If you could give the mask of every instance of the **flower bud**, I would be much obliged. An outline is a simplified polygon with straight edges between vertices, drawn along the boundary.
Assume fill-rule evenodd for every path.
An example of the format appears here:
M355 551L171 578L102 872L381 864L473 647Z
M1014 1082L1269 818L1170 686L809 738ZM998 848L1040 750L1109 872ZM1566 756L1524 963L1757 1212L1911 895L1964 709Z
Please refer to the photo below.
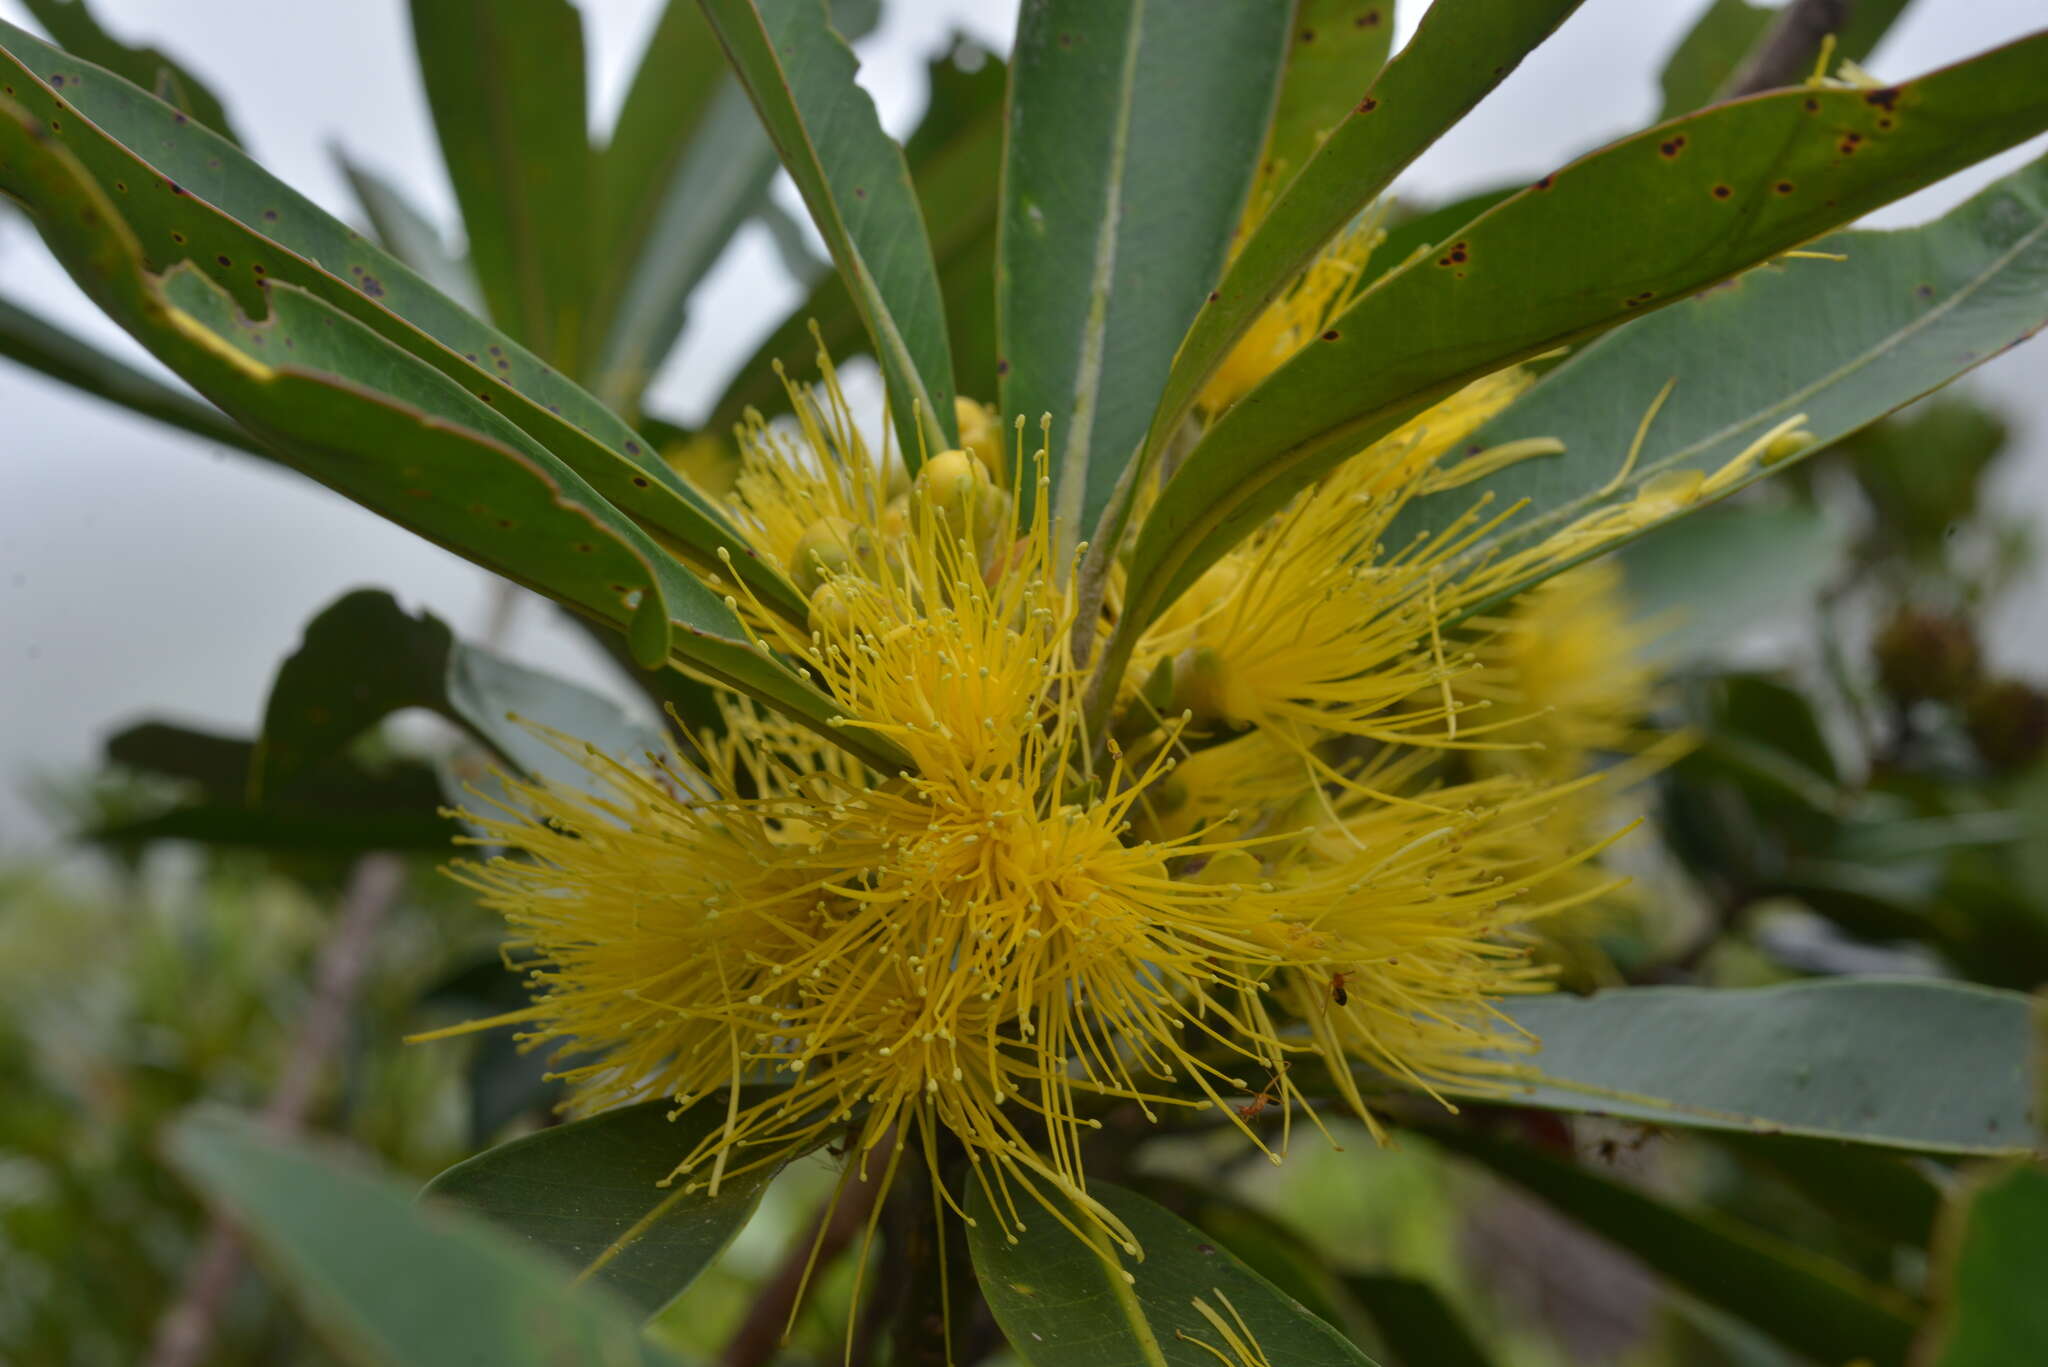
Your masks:
M982 405L964 396L955 396L955 414L961 446L981 464L999 487L1008 487L1009 464L1004 458L1005 442L993 408Z
M810 596L808 615L808 624L812 631L831 639L841 639L851 634L852 626L851 605L845 589L840 585L828 582L818 586Z
M843 517L828 515L811 524L800 537L790 556L789 572L796 586L808 596L834 576L855 573L872 573L877 561L876 548L872 534Z

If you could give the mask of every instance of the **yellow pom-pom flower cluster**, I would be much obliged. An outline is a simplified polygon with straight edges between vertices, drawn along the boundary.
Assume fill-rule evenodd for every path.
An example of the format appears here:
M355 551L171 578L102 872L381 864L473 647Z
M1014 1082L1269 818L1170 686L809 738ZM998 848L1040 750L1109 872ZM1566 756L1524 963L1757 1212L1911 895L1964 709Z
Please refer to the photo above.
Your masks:
M710 1185L845 1134L861 1177L957 1146L1007 1221L1056 1193L1129 1242L1086 1191L1081 1142L1110 1105L1215 1118L1267 1146L1266 1116L1280 1116L1280 1146L1312 1072L1373 1124L1357 1069L1439 1091L1489 1086L1525 1045L1493 1003L1546 985L1519 927L1603 890L1605 878L1556 879L1597 852L1583 832L1560 848L1554 812L1584 782L1581 755L1610 736L1572 721L1574 665L1543 676L1497 624L1446 628L1518 581L1584 550L1583 528L1474 569L1462 563L1485 524L1478 511L1438 536L1388 553L1382 536L1408 499L1532 450L1444 459L1525 383L1512 372L1473 385L1344 465L1211 570L1144 638L1107 736L1085 730L1086 649L1116 618L1119 585L1111 578L1101 620L1079 630L1075 565L1056 560L1044 452L963 403L963 450L933 454L908 478L865 445L828 368L822 390L794 390L796 424L747 428L732 510L754 553L778 561L810 601L802 626L740 600L763 645L799 663L838 707L836 725L886 738L910 760L898 773L874 773L820 737L733 699L722 727L661 756L593 760L603 795L516 782L480 838L513 851L457 870L508 918L532 980L527 1039L559 1048L580 1109L665 1097L723 1120L677 1167L684 1182ZM1563 764L1529 761L1561 727ZM1318 277L1340 291L1356 260ZM1281 308L1314 311L1330 302L1292 296ZM764 1100L743 1082L783 1083Z

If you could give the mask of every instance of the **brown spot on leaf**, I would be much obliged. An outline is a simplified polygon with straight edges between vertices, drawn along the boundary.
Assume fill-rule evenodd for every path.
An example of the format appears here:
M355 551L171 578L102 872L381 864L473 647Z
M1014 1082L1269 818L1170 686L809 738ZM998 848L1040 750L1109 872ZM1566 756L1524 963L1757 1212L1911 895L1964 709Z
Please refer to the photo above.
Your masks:
M1678 134L1659 143L1659 153L1667 159L1675 159L1681 154L1687 144L1687 137L1683 134Z
M1867 92L1864 97L1867 104L1881 108L1889 112L1894 110L1900 91L1899 87L1893 86Z
M1624 300L1622 305L1626 308L1635 308L1654 299L1655 291L1643 291Z
M1363 114L1372 112L1377 108L1379 103L1375 97L1368 95L1360 101L1356 108L1356 113Z
M635 487L644 488L649 487L650 482L645 476L633 476L632 481Z
M1820 101L1816 98L1809 96L1803 100L1803 107L1806 112L1810 114L1819 112L1821 105Z
M1354 19L1354 26L1362 28L1377 27L1381 22L1381 13L1376 8L1362 13Z
M231 267L233 263L231 259L225 254L217 254L216 259L219 265L223 267Z
M1315 30L1308 28L1302 29L1299 36L1301 42L1305 43L1314 42L1316 35Z
M182 245L187 242L187 238L181 231L173 230L170 235L173 242Z
M1922 299L1933 299L1935 292L1933 286L1927 283L1922 283L1916 287L1915 294Z
M1711 192L1715 198L1723 200L1729 199L1733 193L1732 187L1725 184L1715 184Z
M1321 334L1321 340L1328 342L1332 342L1338 340L1342 334L1336 329L1332 328L1325 331Z
M1776 193L1782 196L1792 194L1796 188L1793 182L1786 180L1777 181L1773 188Z

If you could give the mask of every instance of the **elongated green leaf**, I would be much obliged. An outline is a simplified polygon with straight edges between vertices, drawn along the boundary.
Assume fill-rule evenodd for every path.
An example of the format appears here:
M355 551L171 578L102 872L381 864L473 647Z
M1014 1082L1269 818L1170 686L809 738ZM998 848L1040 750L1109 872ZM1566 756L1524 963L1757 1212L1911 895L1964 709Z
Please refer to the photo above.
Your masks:
M1815 249L1847 256L1847 261L1794 261L1766 267L1600 340L1553 371L1508 411L1471 438L1476 447L1537 433L1563 441L1565 454L1532 460L1447 494L1418 500L1396 523L1389 544L1446 526L1485 494L1503 508L1528 500L1485 544L1488 548L1524 543L1611 499L1628 500L1660 473L1688 470L1711 476L1774 425L1801 414L1815 441L1796 454L1809 454L1927 393L2027 337L2048 322L2048 159L2017 170L1930 224L1893 231L1847 231L1822 240ZM1634 468L1617 481L1637 427L1659 389L1676 382L1649 429Z
M1266 1360L1295 1367L1370 1367L1370 1361L1341 1336L1196 1230L1149 1200L1105 1183L1092 1184L1089 1193L1122 1220L1143 1248L1142 1261L1116 1253L1104 1235L1094 1247L1054 1218L1025 1204L1026 1226L1008 1243L999 1217L979 1183L969 1182L967 1238L981 1288L1016 1353L1033 1367L1213 1367L1218 1360L1237 1361L1223 1335L1194 1305L1199 1299L1235 1329L1232 1309L1254 1336Z
M1714 1135L1716 1143L1756 1167L1774 1173L1840 1221L1906 1247L1927 1247L1941 1207L1941 1189L1907 1158L1863 1146L1787 1135L1763 1136L1726 1132Z
M703 0L706 13L821 232L869 334L888 387L894 424L906 459L915 466L922 450L949 449L955 442L954 389L943 307L930 244L900 147L880 127L872 101L856 82L857 60L828 20L822 0Z
M185 264L160 277L147 270L137 243L115 208L58 140L46 136L11 103L0 99L0 176L40 208L39 227L62 263L112 317L298 468L451 549L631 633L637 658L650 663L668 658L670 648L698 670L836 737L831 701L756 647L723 601L524 433L476 396L307 292L276 283L264 290L271 316L258 323L243 317L221 287Z
M2047 32L1892 88L1790 90L1722 105L1625 139L1553 174L1469 224L1448 247L1381 276L1329 329L1216 422L1163 489L1137 542L1114 659L1118 664L1137 631L1225 551L1305 486L1421 408L1483 374L1666 305L2048 127L2048 85L2037 79L2048 49ZM1626 224L1625 233L1588 233L1593 221ZM1810 317L1787 334L1813 336ZM1306 175L1338 147L1335 135ZM1407 544L1398 525L1388 544Z
M717 551L731 546L735 569L767 605L800 621L806 605L778 568L750 555L721 513L603 405L500 332L479 321L396 260L263 171L237 149L144 92L0 21L0 93L20 103L52 141L73 154L133 228L151 272L184 259L226 288L246 313L261 314L266 284L294 284L444 374L525 431L618 507L710 573L724 573Z
M1343 1286L1365 1309L1402 1367L1490 1367L1493 1361L1452 1306L1428 1282L1387 1274L1359 1274L1343 1278Z
M669 204L681 197L680 168L720 92L732 84L716 39L696 0L667 0L637 67L609 140L596 159L596 200L589 230L594 261L589 311L598 366L595 387L602 391L618 389L606 376L624 366L612 359L622 344L614 334L621 308L631 304L634 282L647 269L647 258L660 239L656 224L674 213ZM773 150L756 123L733 153L740 163L767 157L772 171ZM658 356L639 366L650 373Z
M488 0L413 0L410 6L417 58L446 164L467 229L475 271L493 320L549 363L575 374L587 343L584 330L589 302L590 223L597 209L596 161L589 145L583 33L579 13L567 0L523 0L515 5Z
M578 1281L605 1284L652 1317L687 1287L743 1227L777 1170L763 1167L722 1183L716 1197L673 1176L678 1161L726 1118L723 1105L698 1107L671 1121L672 1103L657 1101L626 1107L571 1124L543 1130L489 1150L439 1174L425 1187L425 1197L461 1204L575 1267Z
M984 399L996 394L993 274L1006 74L1000 61L964 42L929 65L932 99L925 117L905 145L905 155L931 241L946 308L956 381L962 392ZM808 296L741 367L705 426L722 433L741 421L747 407L771 413L787 407L782 382L772 367L778 359L803 374L818 346L838 359L870 349L845 279L833 272L817 279ZM972 70L962 68L962 59L976 63Z
M252 435L214 408L165 385L24 308L0 298L0 355L84 392L195 435L256 454L267 454Z
M626 715L614 702L579 686L526 668L480 648L457 641L447 626L431 614L408 615L382 590L359 590L343 596L308 623L302 644L280 667L267 704L260 751L249 781L259 793L289 782L293 775L325 760L389 714L407 708L429 709L464 727L521 772L574 786L589 786L590 776L575 756L564 754L520 723L534 722L628 763L666 748L662 735Z
M2036 1166L2015 1165L1977 1181L1956 1206L1944 1235L1936 1314L1914 1360L1928 1367L2005 1367L2035 1360L2048 1340L2048 1299L2041 1290L2048 1282L2048 1172Z
M489 1364L493 1367L558 1367L562 1364L667 1364L673 1360L641 1338L635 1318L623 1303L600 1288L571 1289L558 1267L475 1219L416 1205L401 1184L263 1132L253 1121L224 1112L190 1113L173 1127L165 1150L172 1166L233 1220L316 1328L351 1362L391 1367L425 1367L430 1364Z
M123 43L101 27L84 0L23 0L28 11L65 51L110 70L164 100L211 130L235 142L240 141L219 98L189 70L153 46L138 47Z
M1686 1210L1532 1148L1461 1129L1442 1127L1428 1131L1435 1142L1508 1178L1586 1228L1621 1247L1685 1291L1756 1326L1786 1346L1822 1362L1845 1363L1860 1359L1880 1367L1902 1367L1915 1324L1915 1310L1903 1296L1864 1281L1849 1269L1762 1232L1706 1212Z
M1068 545L1085 537L1137 449L1180 340L1220 273L1252 181L1283 65L1291 6L1197 0L1102 5L1090 0L1030 0L1022 11L1013 55L997 270L997 313L1003 413L1052 417L1053 517Z
M1160 450L1189 413L1205 383L1260 314L1326 243L1388 187L1403 169L1486 95L1575 9L1581 0L1440 0L1430 6L1418 31L1375 80L1357 82L1355 100L1246 241L1180 347L1147 439L1148 456Z
M2033 1006L2021 993L1931 980L1842 978L1755 989L1643 988L1609 990L1586 998L1542 997L1515 1003L1509 1014L1544 1045L1532 1064L1539 1077L1511 1088L1504 1098L1520 1105L1600 1113L1658 1124L1820 1137L1925 1152L2013 1154L2032 1148Z
M1733 83L1772 36L1775 24L1786 14L1785 9L1756 5L1746 0L1713 0L1668 60L1659 80L1664 97L1659 119L1667 119L1725 97ZM1847 22L1836 36L1833 58L1859 62L1868 55L1912 0L1856 0L1847 6ZM1811 69L1821 39L1818 34L1788 54L1799 75Z
M1393 0L1362 4L1360 0L1303 0L1296 8L1281 87L1258 177L1260 194L1274 193L1304 167L1323 141L1348 116L1387 60L1393 36Z
M337 158L382 245L434 287L469 310L478 311L483 307L481 295L468 260L453 253L437 227L394 185L340 152Z
M632 270L622 278L618 306L593 372L599 392L616 405L630 404L642 393L681 332L688 295L725 250L736 230L761 208L778 165L775 152L743 90L721 75L722 85L704 113L701 126L674 170L670 194L657 206L655 221L642 242Z
M1720 506L1661 528L1620 551L1630 606L1639 628L1648 634L1642 653L1664 670L1710 661L1729 637L1811 607L1823 585L1840 567L1849 545L1847 528L1812 504Z

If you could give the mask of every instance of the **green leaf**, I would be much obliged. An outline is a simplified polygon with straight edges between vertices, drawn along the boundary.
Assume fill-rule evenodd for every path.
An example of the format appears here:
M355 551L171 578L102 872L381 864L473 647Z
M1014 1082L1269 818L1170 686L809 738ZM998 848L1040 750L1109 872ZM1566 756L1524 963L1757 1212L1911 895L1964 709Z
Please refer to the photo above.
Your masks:
M1538 434L1563 441L1565 453L1529 460L1455 490L1412 502L1389 532L1389 545L1448 525L1486 495L1502 508L1528 501L1482 545L1487 550L1528 543L1596 507L1633 498L1648 480L1674 470L1714 474L1773 426L1800 414L1815 440L1792 457L1804 457L1953 379L2048 324L2048 158L2006 176L1937 220L1913 229L1840 232L1815 245L1848 260L1792 261L1765 267L1599 340L1551 372L1516 404L1469 439L1472 448ZM1642 417L1667 381L1677 383L1650 425L1634 467L1617 480ZM1723 108L1729 114L1774 101L1822 98L1823 93L1766 97ZM1730 488L1768 472L1760 468Z
M440 231L398 188L343 153L336 152L339 164L384 248L444 294L473 312L482 309L482 297L468 260L452 252Z
M1414 159L1469 111L1574 10L1581 0L1441 0L1429 8L1414 36L1370 84L1358 82L1358 97L1306 166L1302 167L1231 262L1230 269L1182 342L1147 438L1147 459L1153 458L1178 431L1206 383L1244 333L1325 244L1377 198ZM1524 272L1532 258L1516 258Z
M1977 1180L1956 1204L1945 1232L1937 1283L1937 1309L1915 1360L1929 1367L2003 1367L2035 1360L2048 1339L2048 1298L2041 1293L2048 1280L2048 1172L2039 1167L2015 1165Z
M848 285L885 377L894 425L906 460L914 467L925 448L935 451L955 445L954 391L943 306L929 240L900 147L882 130L870 96L855 82L858 61L828 20L823 0L704 0L705 11Z
M1780 11L1744 0L1712 0L1667 61L1659 79L1663 100L1658 117L1660 122L1711 104L1769 30Z
M595 200L591 236L593 278L589 308L596 388L615 404L645 387L617 378L629 372L652 375L666 346L650 336L634 347L618 334L627 325L620 311L636 307L634 284L653 270L674 270L660 228L681 217L687 229L707 227L712 215L696 209L696 188L685 191L684 182L703 175L685 176L683 169L702 138L711 107L734 88L713 34L696 0L668 0L641 56L608 143L597 155ZM774 150L751 117L745 129L729 129L735 168L766 160L772 175ZM680 314L680 296L663 308L648 310L656 320ZM706 247L693 236L689 256L700 256ZM750 179L750 173L734 176L734 185Z
M672 1120L675 1107L666 1100L625 1107L567 1125L542 1130L484 1152L439 1174L425 1187L425 1197L457 1203L518 1234L524 1242L563 1259L577 1270L577 1282L597 1282L620 1294L651 1318L688 1287L742 1228L779 1168L761 1167L721 1184L717 1195L686 1189L685 1179L670 1181L679 1160L726 1119L722 1104L701 1105Z
M1052 514L1067 546L1086 537L1138 447L1181 338L1220 275L1258 163L1285 56L1291 5L1202 0L1102 5L1093 0L1030 0L1021 13L1013 55L997 272L997 317L1002 413L1052 417Z
M526 0L510 5L491 0L413 0L410 6L416 53L444 158L466 225L475 272L493 320L547 361L574 374L588 344L584 329L591 292L587 275L592 243L587 229L597 198L596 162L588 142L584 44L579 12L566 0Z
M1664 97L1658 120L1668 119L1727 96L1729 89L1761 45L1769 41L1776 23L1787 13L1785 9L1750 4L1747 0L1713 0L1668 60L1659 80ZM1912 0L1856 0L1847 6L1847 21L1837 36L1830 72L1840 60L1861 61L1871 52ZM1817 58L1819 37L1795 56L1803 76Z
M1387 1274L1360 1274L1344 1277L1343 1286L1366 1311L1401 1367L1491 1367L1493 1361L1449 1302L1428 1282Z
M1445 242L1459 229L1499 203L1524 189L1524 185L1516 184L1473 193L1408 217L1391 215L1386 237L1375 249L1366 269L1378 274L1396 268L1418 250ZM1397 199L1396 211L1404 207Z
M84 0L24 0L25 7L50 36L68 52L120 75L231 142L240 142L223 105L209 87L189 70L154 47L136 47L121 42L101 27Z
M235 802L246 796L255 742L158 721L147 721L131 725L107 738L102 749L110 764L191 783L212 799Z
M1620 554L1631 611L1639 629L1649 633L1641 654L1664 670L1711 663L1728 639L1761 624L1810 609L1828 580L1841 568L1850 541L1845 527L1810 503L1722 505L1662 527L1623 548Z
M1543 1043L1531 1064L1537 1076L1493 1095L1512 1104L1604 1114L1656 1124L1828 1138L1923 1152L1991 1155L2025 1153L2032 1147L2033 1003L2015 992L1923 979L1836 978L1753 989L1668 987L1613 989L1589 997L1545 996L1512 1003L1509 1016Z
M1435 1142L1513 1181L1582 1226L1621 1247L1684 1291L1761 1329L1787 1347L1829 1364L1864 1359L1878 1367L1902 1367L1915 1324L1914 1307L1901 1295L1863 1280L1849 1269L1761 1231L1708 1212L1685 1210L1535 1149L1463 1129L1433 1127L1426 1132Z
M599 1288L571 1289L556 1265L518 1246L479 1220L417 1205L402 1185L308 1146L272 1136L246 1117L202 1110L185 1116L171 1127L165 1153L172 1166L229 1216L315 1327L351 1362L406 1367L556 1367L564 1363L668 1365L672 1359L642 1339L634 1316L622 1302Z
M1018 1355L1032 1367L1215 1367L1220 1351L1226 1363L1240 1360L1194 1304L1199 1298L1234 1328L1231 1309L1241 1316L1268 1361L1299 1367L1370 1367L1370 1361L1327 1325L1164 1208L1108 1183L1091 1183L1090 1195L1124 1222L1143 1249L1142 1260L1119 1254L1099 1232L1088 1242L1027 1200L1019 1201L1025 1224L1010 1243L980 1182L969 1181L967 1236L978 1280L999 1324Z
M11 104L0 100L0 172L45 208L38 223L62 263L118 322L303 471L474 560L628 631L643 664L666 658L671 646L693 668L798 719L883 768L902 768L901 756L830 725L838 710L827 697L754 645L724 602L527 436L471 393L305 292L278 284L265 290L271 316L251 323L210 279L183 265L161 278L146 271L135 240L108 199L55 139L39 137Z
M359 590L343 596L308 623L301 646L280 666L267 704L259 753L250 781L258 792L266 791L332 755L389 714L407 708L429 709L465 728L520 771L572 786L588 787L592 778L574 756L563 754L520 722L536 722L614 758L628 762L667 749L663 735L628 716L610 699L462 642L433 614L407 615L384 590Z
M483 323L390 256L269 175L232 146L137 89L0 21L0 88L11 89L35 126L72 155L133 228L146 270L160 273L181 260L218 282L252 317L264 313L266 286L295 285L433 368L514 423L620 509L709 573L724 573L717 552L722 545L734 548L734 569L769 607L801 622L806 603L774 565L740 552L745 542L712 503L672 469L609 409L505 335ZM7 169L0 167L0 187L31 203Z
M932 99L925 116L905 146L905 156L929 232L947 314L955 377L961 392L985 399L996 394L993 269L1007 76L1002 62L964 41L929 64ZM741 421L747 407L773 413L786 407L783 383L772 366L777 360L806 367L818 347L839 360L871 349L844 278L835 272L817 279L808 296L740 368L705 428L722 433ZM977 63L971 70L962 67L962 59Z
M2037 79L2048 49L2047 32L1892 88L1791 90L1719 106L1628 138L1558 171L1468 224L1449 247L1382 275L1316 340L1217 421L1165 485L1136 544L1113 663L1119 668L1138 632L1223 553L1301 489L1417 411L1479 376L1662 307L2048 127L2048 86ZM1811 314L1778 321L1778 335L1742 334L1745 367L1769 344L1824 344ZM1652 386L1632 403L1604 387L1586 407L1637 420L1657 390ZM1555 457L1512 467L1484 486L1562 479ZM1601 450L1609 461L1597 482L1571 481L1583 505L1618 472L1626 442ZM1692 371L1727 363L1727 353L1689 350ZM1470 508L1470 486L1423 503ZM1407 545L1411 518L1400 519L1386 544ZM1625 234L1589 233L1594 222L1627 223ZM1911 396L1885 380L1872 380L1895 403ZM1680 373L1680 388L1707 389L1706 377ZM1542 526L1561 510L1555 497L1541 504ZM1305 177L1339 149L1334 135ZM1527 511L1512 525L1518 533L1540 522Z
M1393 37L1394 5L1388 0L1370 4L1354 0L1301 0L1293 20L1283 78L1258 176L1259 193L1275 193L1303 168L1329 135L1348 115L1387 60Z
M269 455L250 433L214 408L165 385L26 309L0 298L0 355L81 391L208 440L260 455Z
M1909 1160L1901 1156L1843 1142L1782 1135L1762 1136L1725 1132L1714 1135L1716 1143L1753 1166L1777 1175L1836 1219L1886 1241L1919 1249L1929 1244L1941 1206L1942 1190Z

